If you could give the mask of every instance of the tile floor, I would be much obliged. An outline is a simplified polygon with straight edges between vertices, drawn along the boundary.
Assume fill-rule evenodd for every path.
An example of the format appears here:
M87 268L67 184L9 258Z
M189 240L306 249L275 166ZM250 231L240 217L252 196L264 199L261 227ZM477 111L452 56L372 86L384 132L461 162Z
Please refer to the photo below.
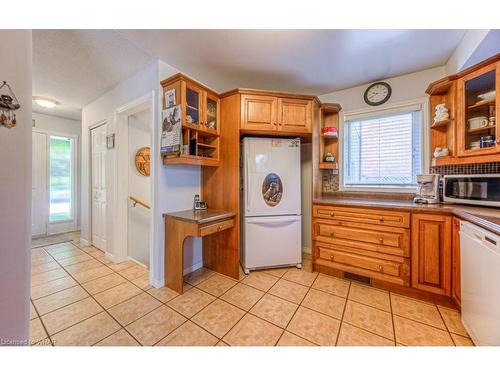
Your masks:
M77 241L32 249L32 274L30 338L34 345L171 345L233 346L252 345L308 346L317 345L361 346L428 345L473 345L461 323L458 311L387 292L353 282L311 272L311 262L305 254L304 269L289 268L254 272L247 276L241 273L239 282L206 269L200 269L185 277L185 291L182 296L167 288L156 289L149 286L148 270L130 261L114 265L96 248L83 246Z

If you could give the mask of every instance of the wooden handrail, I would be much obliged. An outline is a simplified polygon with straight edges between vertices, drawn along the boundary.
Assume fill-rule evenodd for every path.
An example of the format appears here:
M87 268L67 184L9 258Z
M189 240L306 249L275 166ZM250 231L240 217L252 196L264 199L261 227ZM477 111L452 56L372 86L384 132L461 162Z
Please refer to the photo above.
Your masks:
M144 202L137 198L132 196L129 196L129 198L132 202L133 200L133 205L134 207L138 204L146 208L146 209L150 209L150 206Z

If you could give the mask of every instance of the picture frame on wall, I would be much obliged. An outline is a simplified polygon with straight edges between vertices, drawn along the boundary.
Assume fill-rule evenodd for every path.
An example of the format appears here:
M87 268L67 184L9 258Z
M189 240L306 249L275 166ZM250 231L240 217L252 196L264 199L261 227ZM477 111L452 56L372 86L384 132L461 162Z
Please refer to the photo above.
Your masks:
M180 155L180 150L182 133L181 114L181 105L175 105L175 106L165 109L162 114L163 119L162 120L161 151L162 154L171 155Z
M172 89L165 92L165 106L166 108L170 108L176 105L176 96L175 89Z
M115 135L113 132L112 134L108 134L106 137L106 143L107 149L113 149L115 146Z

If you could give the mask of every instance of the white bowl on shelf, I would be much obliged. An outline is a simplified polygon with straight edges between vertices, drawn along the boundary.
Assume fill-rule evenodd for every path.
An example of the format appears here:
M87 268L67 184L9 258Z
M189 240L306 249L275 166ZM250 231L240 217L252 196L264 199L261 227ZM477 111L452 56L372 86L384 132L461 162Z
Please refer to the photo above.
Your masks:
M490 100L494 99L496 95L496 91L494 90L493 90L486 93L478 95L478 97L482 100Z

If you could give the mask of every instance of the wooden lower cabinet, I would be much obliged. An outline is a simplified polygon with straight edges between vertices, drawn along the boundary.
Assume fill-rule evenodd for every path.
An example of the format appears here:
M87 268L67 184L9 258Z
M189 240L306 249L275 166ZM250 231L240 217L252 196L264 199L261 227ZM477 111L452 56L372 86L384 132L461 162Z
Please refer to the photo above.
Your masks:
M412 287L424 291L440 295L451 296L451 262L452 256L451 251L452 237L451 226L452 216L429 214L412 214L411 227L412 256L411 261Z
M452 298L457 305L461 307L461 288L460 269L461 271L460 262L460 221L457 217L453 217L452 224L452 281Z

